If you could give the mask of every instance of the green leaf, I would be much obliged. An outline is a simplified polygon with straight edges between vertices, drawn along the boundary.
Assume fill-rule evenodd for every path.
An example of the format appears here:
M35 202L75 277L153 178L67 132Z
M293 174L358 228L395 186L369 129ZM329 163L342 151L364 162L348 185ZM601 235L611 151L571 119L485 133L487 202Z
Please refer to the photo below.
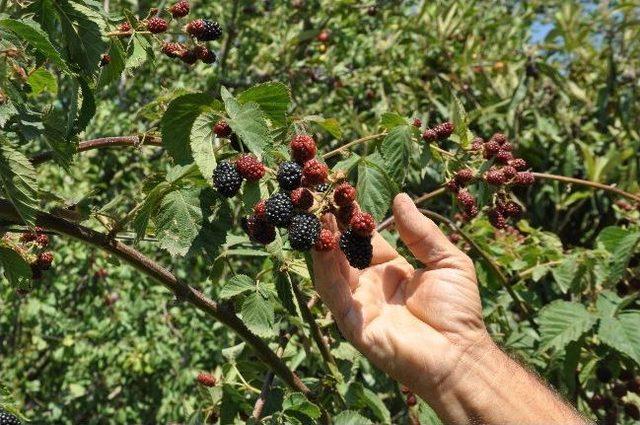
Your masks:
M75 121L71 134L67 134L67 139L69 139L75 135L85 130L91 119L94 115L96 111L96 107L95 100L92 89L89 86L87 82L84 78L79 78L78 81L81 89L82 97L82 104L76 120Z
M580 265L575 256L570 256L565 259L557 266L552 269L552 274L561 291L565 294L571 287L573 282L579 276L577 275Z
M257 335L261 337L269 337L275 335L274 320L275 322L273 305L258 292L257 291L247 296L247 297L242 304L241 313L244 322L249 329Z
M194 160L200 171L204 179L211 182L213 174L217 162L214 154L213 143L215 136L212 129L217 121L216 115L209 113L203 113L196 118L191 129L190 138L190 144Z
M468 130L468 117L462 103L457 96L453 95L452 108L452 117L453 123L455 127L454 132L459 137L461 146L466 148L470 145L471 141Z
M599 317L613 317L615 314L619 306L623 303L623 299L622 299L615 293L609 290L605 290L599 294L596 302L596 306L598 313Z
M302 120L315 123L330 134L339 140L342 136L343 132L340 124L337 119L333 118L329 118L325 119L324 117L317 115L311 115L306 117Z
M140 35L136 34L132 39L129 55L125 61L125 70L133 70L143 65L148 59L153 58L153 48L148 39Z
M376 155L370 155L360 161L358 169L357 195L359 204L362 209L372 214L378 222L383 219L390 206L391 201L395 193L395 188L389 178L385 173L383 163L380 157Z
M191 93L176 98L172 100L162 118L160 123L162 135L163 145L178 164L187 164L193 162L192 152L190 146L190 139L192 127L199 115L208 110L215 101L210 95L202 93Z
M0 27L4 28L12 32L30 44L30 45L56 64L64 71L68 71L68 67L60 54L55 48L49 39L48 35L44 32L36 22L30 19L22 19L18 20L8 19L2 19L0 22Z
M373 423L372 421L355 411L348 410L340 413L333 418L334 425L372 425Z
M137 241L144 237L149 221L158 209L165 195L173 189L170 183L166 182L161 182L150 191L144 200L142 205L138 210L132 222L132 225L136 233Z
M0 265L3 269L5 278L7 279L12 287L18 289L28 289L31 287L32 279L32 274L30 266L21 255L8 247L0 246Z
M222 287L218 296L222 299L229 299L237 295L250 291L256 291L256 286L254 281L251 277L244 275L236 275L227 281Z
M279 273L275 273L275 286L278 297L280 301L285 308L291 315L295 316L297 315L297 311L295 306L291 283L286 273L282 272L277 272Z
M267 83L256 85L241 93L237 96L237 100L242 104L253 102L258 104L262 110L277 128L286 124L286 114L290 106L291 100L290 92L287 86L279 82L267 82Z
M296 412L301 413L313 419L319 418L321 414L319 407L314 404L307 399L303 394L298 392L295 392L288 395L283 401L282 409L285 411L292 411Z
M433 409L426 403L422 401L419 401L418 411L418 415L419 421L421 425L442 425L442 422L437 415Z
M184 188L167 193L163 198L156 213L154 220L156 224L157 236L160 242L160 247L166 250L172 255L178 255L183 256L187 254L193 243L203 227L203 211L200 204L200 189L191 189Z
M97 87L103 87L119 79L125 68L126 55L120 39L114 38L110 41L110 46L107 53L111 59L110 63L105 66L101 67Z
M413 128L408 125L401 125L391 129L381 144L381 152L385 161L387 173L399 184L402 185L405 179L409 169L409 165L411 150Z
M556 300L543 308L538 317L540 328L541 345L540 350L544 351L551 347L557 350L563 350L569 342L575 341L592 328L598 318L589 312L582 304L574 303L560 300Z
M354 382L350 384L345 397L347 404L350 409L360 409L367 407L371 410L381 423L391 423L390 413L380 398L372 391L366 388L359 382Z
M12 148L6 139L0 133L0 189L13 205L24 222L32 227L35 223L36 215L38 207L38 189L36 172L30 161L20 152Z
M273 144L273 140L268 128L261 109L257 103L250 102L243 105L236 100L227 89L223 87L221 92L226 111L230 118L228 122L232 129L245 144L251 152L255 154L258 158L262 158L266 148Z
M609 272L607 276L608 282L615 283L623 277L627 265L630 259L633 255L636 247L640 241L640 232L614 227L608 227L603 230L599 236L598 239L612 255L609 265Z
M31 88L31 94L36 96L44 92L48 92L52 94L52 95L56 95L58 91L58 85L55 76L44 67L40 67L30 74L27 80L27 82Z
M4 127L4 126L12 116L16 115L18 112L16 108L10 100L11 99L7 99L2 103L0 103L0 127Z
M67 0L54 1L54 6L58 15L63 35L65 41L64 45L68 59L79 67L80 70L88 74L92 74L97 67L102 53L106 51L106 45L102 39L100 26L81 9L87 9L80 4Z
M384 113L381 117L380 126L389 130L399 126L405 126L409 124L406 118L396 113Z
M73 158L73 156L76 152L76 143L72 140L68 140L65 136L66 131L64 118L56 111L51 109L43 114L43 123L44 129L43 134L46 142L53 152L53 158L56 163L62 167L68 170Z
M603 343L627 355L640 366L640 311L630 311L619 314L616 319L611 317L601 319L598 334Z

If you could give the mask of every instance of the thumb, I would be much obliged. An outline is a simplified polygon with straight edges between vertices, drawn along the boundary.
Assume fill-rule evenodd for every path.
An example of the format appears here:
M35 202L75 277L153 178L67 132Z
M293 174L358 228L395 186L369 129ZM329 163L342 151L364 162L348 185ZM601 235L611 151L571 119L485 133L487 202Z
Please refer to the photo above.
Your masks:
M434 268L452 265L444 263L448 260L455 259L466 258L466 255L453 244L449 240L434 222L421 213L407 194L401 193L395 197L393 205L393 214L395 219L396 227L402 240L418 260L422 262L427 268Z

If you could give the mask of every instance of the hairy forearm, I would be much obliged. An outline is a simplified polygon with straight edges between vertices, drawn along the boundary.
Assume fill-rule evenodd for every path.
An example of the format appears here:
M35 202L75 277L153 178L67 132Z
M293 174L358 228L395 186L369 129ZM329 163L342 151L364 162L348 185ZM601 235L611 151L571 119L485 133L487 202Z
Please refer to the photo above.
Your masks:
M541 424L545 423L564 424L584 424L588 423L580 415L534 375L504 353L493 342L487 342L466 352L456 368L435 392L431 389L424 389L422 396L427 400L446 423L465 424L473 423L492 424Z

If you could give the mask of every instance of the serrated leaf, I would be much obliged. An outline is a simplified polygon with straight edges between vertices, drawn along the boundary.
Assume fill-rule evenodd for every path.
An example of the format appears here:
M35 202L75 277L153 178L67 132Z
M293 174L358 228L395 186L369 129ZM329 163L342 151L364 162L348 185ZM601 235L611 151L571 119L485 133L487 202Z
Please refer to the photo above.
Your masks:
M136 233L136 237L138 240L144 237L149 221L156 212L165 195L172 190L171 184L167 182L161 182L149 192L144 200L142 205L137 212L132 222L132 225Z
M245 104L241 104L235 99L227 89L223 87L221 92L226 111L230 118L228 123L233 130L244 143L251 152L261 159L266 149L273 144L273 140L268 128L261 109L257 103L251 102Z
M76 150L76 145L74 141L68 140L65 136L64 119L55 111L52 109L43 114L42 118L44 129L43 134L46 142L52 150L54 161L63 168L68 169L71 163Z
M219 295L220 299L229 299L233 297L244 293L250 291L256 291L256 286L254 281L251 277L244 275L235 275L224 284L221 289Z
M290 315L296 316L297 312L294 301L294 296L293 294L290 280L288 278L286 273L279 272L275 274L275 285L277 294L280 301Z
M383 219L390 206L391 201L395 193L394 186L384 171L384 167L380 165L382 161L377 155L370 155L360 161L358 169L357 195L359 204L363 211L371 213L378 222Z
M194 160L200 171L204 179L211 182L213 173L217 163L214 153L213 144L214 137L213 128L217 120L216 115L209 113L203 113L196 118L191 129L190 140L190 144Z
M308 400L303 394L298 392L295 392L288 395L283 401L282 409L285 411L289 411L298 412L303 414L313 419L320 418L321 412L318 406Z
M598 335L602 342L619 351L627 355L636 362L640 366L640 312L636 311L622 312L615 318L610 317L601 319L599 328Z
M389 130L399 126L404 126L409 124L406 118L396 113L384 113L381 117L380 126Z
M452 113L451 113L454 126L454 130L455 134L459 137L460 143L463 148L467 148L471 142L469 135L468 128L468 117L462 103L457 96L453 95L452 103Z
M102 67L100 71L97 87L103 87L119 79L125 68L126 55L120 39L114 38L110 42L110 46L107 54L110 56L111 60L107 65Z
M30 19L22 19L18 20L8 19L0 19L0 26L12 32L27 42L33 47L57 65L64 71L68 71L68 67L60 54L55 48L49 39L48 35L44 32L36 22Z
M421 425L442 425L442 421L439 418L435 412L427 403L420 401L418 408L418 415L419 421Z
M10 100L11 99L5 99L4 103L0 103L0 127L4 127L4 126L12 116L16 115L18 112L16 108Z
M565 293L571 288L572 284L577 277L577 273L580 265L575 257L570 256L564 260L557 266L552 269L552 274L561 291Z
M373 423L372 421L355 411L348 410L340 413L333 418L334 425L372 425Z
M242 104L253 102L257 103L263 111L276 127L280 127L286 124L286 114L290 106L291 100L290 92L287 86L279 82L268 82L266 83L257 85L252 87L241 93L237 96L237 100Z
M20 254L7 247L0 246L0 266L2 267L4 276L12 287L18 289L28 289L31 287L32 279L32 274L30 266Z
M68 0L61 0L53 3L59 19L65 41L64 45L66 50L66 54L70 61L74 63L84 72L91 75L97 67L102 53L106 51L106 45L102 39L101 31L99 25L83 12L79 6Z
M160 243L161 248L165 249L172 255L176 255L183 256L187 254L193 243L203 227L203 214L200 203L200 190L191 188L183 188L168 193L163 198L155 215L154 220L156 225L157 237Z
M133 70L143 65L149 58L153 57L153 53L152 46L149 41L145 37L135 34L132 39L130 48L128 50L128 56L125 61L125 70Z
M380 398L372 391L366 388L359 382L354 382L350 384L346 394L345 395L345 400L349 408L354 409L360 409L367 407L370 409L381 423L391 423L390 413Z
M611 291L607 290L600 293L596 301L596 306L599 316L604 317L613 317L615 314L619 306L622 304L623 300L617 294Z
M196 119L204 112L213 105L214 100L210 95L202 93L191 93L176 98L172 100L162 118L160 124L161 128L163 145L178 164L187 164L193 162L192 152L190 146L190 139L192 127Z
M56 95L58 91L58 85L55 76L44 67L40 67L31 73L28 78L27 82L31 88L31 94L36 96L44 92L48 92L52 94L52 95Z
M37 176L34 168L30 161L20 152L11 147L4 137L0 134L0 189L13 205L26 224L33 226L35 223L38 206L38 193Z
M274 322L275 321L273 305L258 292L255 292L247 296L242 304L241 313L244 322L249 329L257 335L261 337L269 337L275 335Z
M575 341L592 328L598 318L586 310L585 305L559 300L557 300L544 307L541 311L538 317L538 322L540 326L540 331L541 345L540 350L544 351L551 347L557 350L563 350L569 342Z
M413 128L408 125L401 125L392 128L382 142L381 147L381 152L385 161L387 173L399 184L402 185L405 179L409 169L409 165L411 150Z
M319 126L333 136L339 140L342 136L343 132L340 124L337 119L333 118L325 118L321 116L317 115L303 117L305 121L316 123Z
M624 233L611 228L603 229L603 233L609 229L612 229L604 236L604 240L599 238L611 253L611 259L609 265L609 271L607 277L608 282L614 283L623 277L627 265L630 259L633 255L636 247L640 241L640 232L628 230L624 229Z
M81 107L70 134L67 134L67 140L85 130L91 119L94 115L96 111L96 107L95 100L92 89L84 78L79 78L78 80L82 96L82 102Z

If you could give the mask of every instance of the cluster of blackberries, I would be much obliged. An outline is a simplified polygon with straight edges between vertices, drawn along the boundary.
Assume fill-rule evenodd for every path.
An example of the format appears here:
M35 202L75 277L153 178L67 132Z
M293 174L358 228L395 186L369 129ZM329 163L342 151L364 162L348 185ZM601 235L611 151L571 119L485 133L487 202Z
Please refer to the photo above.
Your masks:
M432 128L428 128L423 132L422 137L423 140L428 143L433 142L445 140L450 137L453 132L455 127L453 123L449 121L439 124ZM414 127L420 128L422 124L420 120L416 118L413 123Z
M227 198L231 198L237 194L241 186L244 179L254 183L258 181L266 174L266 168L253 154L243 154L233 162L227 161L221 161L216 168L213 176L214 184L219 194Z
M466 187L472 183L481 179L498 190L493 199L493 204L487 212L490 223L497 229L505 229L509 218L518 219L522 214L522 207L517 203L509 199L508 190L511 186L527 186L533 184L535 179L532 173L527 171L528 165L523 159L514 157L512 152L513 146L502 133L496 133L486 142L481 138L474 139L471 146L471 151L476 153L488 161L492 161L491 167L480 176L477 171L470 168L463 168L456 171L453 177L445 185L448 190L456 195L457 201L463 213L464 219L468 220L476 216L480 212L475 198Z
M2 409L0 409L0 425L20 425L21 421L14 415Z
M163 42L161 50L163 54L171 58L176 58L187 64L191 65L195 63L199 60L204 63L211 64L217 60L216 54L205 45L199 43L217 40L222 36L222 28L218 22L205 19L196 19L186 24L182 29L196 41L191 47L179 42ZM166 32L169 26L169 21L159 16L160 11L152 10L153 16L141 22L141 25L148 31L154 34L158 34ZM179 0L178 2L169 7L167 11L173 19L183 18L190 13L190 3L186 0ZM130 36L132 33L132 28L130 22L123 22L118 27L118 34L121 36Z
M45 249L49 244L49 238L42 228L36 227L33 232L25 232L20 238L20 242L24 243L27 249L35 251L35 258L30 264L33 280L40 280L43 276L43 272L50 269L53 262L53 254L49 251L45 251Z
M621 407L625 415L631 419L636 420L640 420L640 410L637 405L625 398L629 393L640 394L640 376L636 376L631 369L622 369L615 380L611 370L607 365L601 363L596 368L596 376L599 381L607 385L609 395L598 393L594 394L588 401L591 408L595 411L603 410L605 413L605 423L617 423L617 419L619 407Z

